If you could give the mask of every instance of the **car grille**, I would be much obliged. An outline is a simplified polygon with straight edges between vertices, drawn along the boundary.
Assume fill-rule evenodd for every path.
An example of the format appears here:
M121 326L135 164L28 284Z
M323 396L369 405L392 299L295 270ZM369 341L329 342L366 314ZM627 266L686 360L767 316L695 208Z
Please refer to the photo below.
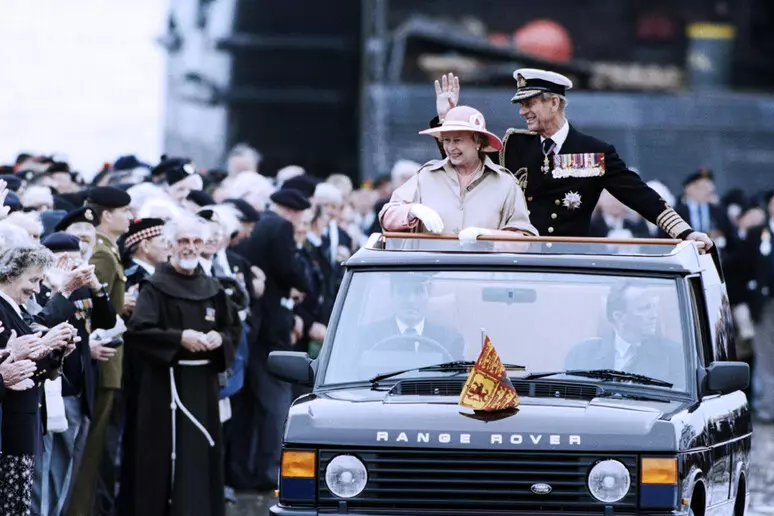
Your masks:
M595 500L589 493L586 482L588 470L600 459L614 458L622 462L629 469L632 487L626 497L616 505L616 513L636 510L637 462L636 455L622 455L606 456L594 454L526 452L493 452L469 450L418 450L414 449L388 450L361 449L331 450L320 450L319 462L319 508L321 512L334 512L340 509L342 500L329 491L325 482L325 468L334 457L343 453L355 455L363 461L368 471L368 485L359 496L346 500L347 511L374 514L386 512L404 514L459 512L470 514L479 513L505 513L513 511L602 511L604 504ZM548 484L553 488L549 494L534 494L530 487L540 483Z
M590 400L597 396L600 390L597 386L577 383L548 382L544 381L536 382L512 380L515 389L520 396L539 397L549 397L569 399ZM432 380L405 380L397 383L390 394L397 395L442 396L459 396L466 380L454 379L434 379Z

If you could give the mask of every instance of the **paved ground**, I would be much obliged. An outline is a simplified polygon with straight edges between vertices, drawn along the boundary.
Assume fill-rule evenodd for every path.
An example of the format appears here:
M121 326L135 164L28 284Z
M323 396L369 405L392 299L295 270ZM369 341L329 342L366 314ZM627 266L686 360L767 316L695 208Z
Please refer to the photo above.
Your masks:
M751 495L750 506L746 516L774 516L774 425L756 425L754 435L752 453ZM263 494L240 494L238 504L229 507L228 516L267 516L269 507L277 501L269 493Z

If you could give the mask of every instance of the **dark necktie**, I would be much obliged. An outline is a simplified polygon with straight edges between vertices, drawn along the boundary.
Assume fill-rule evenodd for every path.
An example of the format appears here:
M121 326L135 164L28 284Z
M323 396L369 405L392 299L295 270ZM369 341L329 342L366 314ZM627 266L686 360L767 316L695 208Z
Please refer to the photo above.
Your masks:
M552 169L552 159L555 153L556 146L552 139L548 138L542 142L542 152L544 155L544 159L543 164L541 168L543 173L546 174Z

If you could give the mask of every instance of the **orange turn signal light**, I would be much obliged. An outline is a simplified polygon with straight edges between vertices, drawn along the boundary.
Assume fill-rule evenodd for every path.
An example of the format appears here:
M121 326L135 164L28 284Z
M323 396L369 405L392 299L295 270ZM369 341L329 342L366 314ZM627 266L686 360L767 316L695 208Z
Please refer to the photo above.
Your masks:
M678 477L677 472L677 458L643 458L641 466L641 484L676 485Z
M299 451L283 450L281 464L281 477L292 478L315 478L316 474L316 453L313 451Z

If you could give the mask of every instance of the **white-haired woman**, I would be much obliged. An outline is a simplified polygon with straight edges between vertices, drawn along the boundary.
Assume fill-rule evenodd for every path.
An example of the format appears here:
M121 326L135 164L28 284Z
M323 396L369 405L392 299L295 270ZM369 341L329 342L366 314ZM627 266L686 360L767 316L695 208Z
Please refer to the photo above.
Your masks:
M204 274L199 261L207 236L206 222L188 213L166 224L163 233L172 251L169 263L159 265L140 291L136 307L129 321L125 339L126 358L131 365L133 381L127 389L127 423L123 440L121 491L118 502L120 514L145 516L153 514L185 515L194 514L223 515L225 510L223 501L224 483L221 429L218 404L219 392L218 374L230 366L241 328L232 306L217 280Z
M34 334L31 326L32 318L25 310L25 305L32 295L38 292L46 270L54 264L54 256L47 248L38 245L8 248L0 252L0 320L4 329L0 334L0 350L5 350L6 360L16 361L33 360L24 364L24 380L6 390L2 405L2 423L0 437L0 504L3 514L28 514L31 502L31 492L33 468L36 454L40 452L40 442L44 430L41 415L45 402L41 387L44 380L55 378L66 352L73 349L77 336L73 327L65 323L52 328L42 338L40 333Z
M442 125L419 133L435 136L442 143L447 159L428 162L413 176L393 193L392 198L379 213L379 219L385 231L421 231L457 233L462 242L474 242L479 235L492 235L504 230L530 235L538 235L537 231L530 221L523 193L513 176L508 170L493 163L485 154L502 149L502 141L486 129L484 117L478 110L467 106L457 106L449 111Z

